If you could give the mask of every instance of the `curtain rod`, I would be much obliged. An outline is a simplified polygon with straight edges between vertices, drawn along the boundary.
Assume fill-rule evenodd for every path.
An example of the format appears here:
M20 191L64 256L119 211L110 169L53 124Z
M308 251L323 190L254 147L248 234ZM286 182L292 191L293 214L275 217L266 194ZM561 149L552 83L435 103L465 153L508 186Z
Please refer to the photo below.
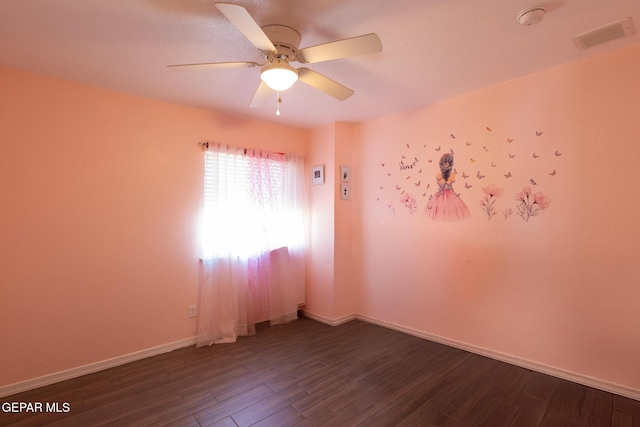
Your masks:
M217 142L203 141L199 142L196 144L204 151L208 150L210 144L217 144ZM241 149L245 152L243 153L246 154L247 150L246 148L239 148Z
M210 144L216 144L216 142L202 141L200 142L198 142L197 145L204 151L208 149ZM282 152L273 152L276 154L282 155L286 155L286 153ZM247 154L247 151L252 149L243 148L244 152L244 154Z

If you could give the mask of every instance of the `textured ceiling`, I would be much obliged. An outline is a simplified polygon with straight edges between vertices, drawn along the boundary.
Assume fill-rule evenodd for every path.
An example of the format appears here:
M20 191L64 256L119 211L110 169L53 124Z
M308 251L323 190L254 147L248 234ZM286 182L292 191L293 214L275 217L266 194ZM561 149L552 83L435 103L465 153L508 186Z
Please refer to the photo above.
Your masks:
M255 48L218 10L212 0L1 0L0 5L0 65L7 66L175 103L221 111L232 115L270 121L300 128L311 128L335 121L358 122L430 104L438 100L639 42L638 33L585 50L577 49L570 37L630 16L637 28L640 23L640 0L552 0L544 3L527 0L271 0L249 0L234 2L244 6L260 25L283 24L297 29L302 35L301 48L372 32L378 34L384 46L381 53L307 65L352 89L356 94L342 102L301 83L282 93L281 116L275 116L276 100L275 93L264 108L250 109L249 104L260 80L258 68L171 72L165 66L170 64L229 61L262 61ZM535 4L543 4L548 11L541 23L531 26L520 26L515 18L519 11Z

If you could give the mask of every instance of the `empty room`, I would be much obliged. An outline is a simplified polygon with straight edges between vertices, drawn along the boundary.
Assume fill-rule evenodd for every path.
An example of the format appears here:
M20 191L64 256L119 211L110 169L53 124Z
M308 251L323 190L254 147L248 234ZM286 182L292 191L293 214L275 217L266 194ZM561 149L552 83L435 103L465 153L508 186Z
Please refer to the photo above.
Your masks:
M640 426L640 234L637 163L640 158L640 3L636 0L341 1L87 0L2 0L0 14L0 425L350 426L354 425Z

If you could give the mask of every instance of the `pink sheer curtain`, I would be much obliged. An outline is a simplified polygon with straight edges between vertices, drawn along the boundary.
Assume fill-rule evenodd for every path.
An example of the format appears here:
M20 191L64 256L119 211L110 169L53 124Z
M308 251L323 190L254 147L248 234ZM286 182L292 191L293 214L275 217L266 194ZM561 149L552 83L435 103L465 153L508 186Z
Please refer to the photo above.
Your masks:
M237 336L255 334L255 323L269 320L273 324L297 319L298 304L304 302L304 262L306 229L305 225L304 170L303 158L299 156L243 149L210 143L205 155L205 201L202 232L203 257L200 267L199 302L197 334L197 346L236 341Z

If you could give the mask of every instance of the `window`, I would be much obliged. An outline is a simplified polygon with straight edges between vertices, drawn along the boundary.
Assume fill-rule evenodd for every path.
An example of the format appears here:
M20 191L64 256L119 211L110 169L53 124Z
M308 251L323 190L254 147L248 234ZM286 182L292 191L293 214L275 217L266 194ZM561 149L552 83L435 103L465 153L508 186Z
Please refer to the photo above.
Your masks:
M248 257L286 246L291 250L303 246L305 233L304 224L304 168L303 159L299 156L253 150L248 150L216 144L210 147L205 153L205 169L203 231L203 258L207 259L231 256Z
M301 156L240 149L219 144L208 144L205 158L204 207L202 245L203 253L200 275L197 335L196 342L198 346L235 341L238 335L251 335L255 333L255 323L267 320L275 324L297 319L298 304L304 303L305 285L305 265L304 178L304 164Z

